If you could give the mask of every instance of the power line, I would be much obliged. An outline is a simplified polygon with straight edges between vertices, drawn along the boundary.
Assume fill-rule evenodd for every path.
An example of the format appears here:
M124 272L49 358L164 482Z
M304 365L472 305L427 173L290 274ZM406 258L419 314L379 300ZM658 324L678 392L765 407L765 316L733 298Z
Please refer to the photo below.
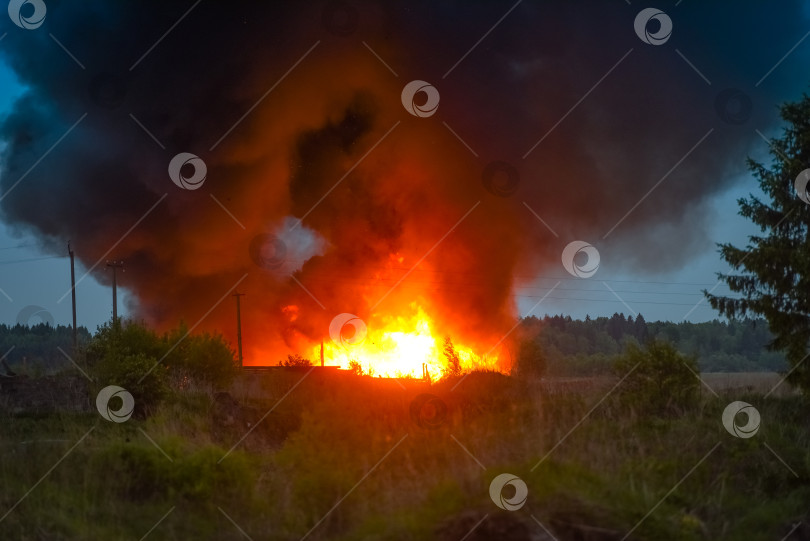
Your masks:
M619 300L605 299L587 299L568 297L549 297L547 299L567 301L603 302L618 303L623 303ZM694 307L696 303L678 303L655 301L644 301L628 300L627 304L650 304L663 305L686 306ZM521 298L543 298L540 296L509 295L512 297ZM705 307L711 308L710 304L704 304Z
M398 282L397 278L365 277L345 278L320 274L311 274L307 276L307 281L318 282L326 282L330 283L337 282L366 285L372 282ZM474 283L464 283L445 281L409 280L401 283L403 287L422 285L447 286L476 288L487 287L486 282ZM698 296L702 296L703 292L654 291L615 289L615 293L623 293L655 295ZM556 288L555 291L568 291L583 292L606 293L606 290L590 288ZM545 291L550 288L539 286L512 286L511 290L534 290Z
M637 280L626 280L604 279L597 279L600 281L618 283L637 283L642 284L665 285L676 285L699 286L714 286L718 282L706 283L684 282L645 281ZM533 279L572 281L580 281L583 279L568 277L546 277L538 276Z
M414 269L403 267L388 267L370 266L365 269L378 270L395 270L453 275L485 276L484 274L467 271L460 271L432 269ZM606 279L598 280L613 283L627 283L661 285L706 286L704 287L715 286L718 282L681 282L607 279ZM582 279L568 276L526 275L515 275L511 277L515 279L536 280L565 281L582 282ZM66 256L45 256L36 258L29 258L14 260L0 261L0 264L12 264L37 261L64 257ZM0 247L0 250L8 250L34 246L36 244L31 243L4 247ZM358 280L396 281L398 278L362 277ZM308 261L303 259L290 259L286 261L302 263ZM340 279L337 275L326 275L326 278L333 278ZM515 286L515 289L531 287L533 286ZM448 283L446 282L420 282L424 283ZM325 276L316 273L309 276ZM615 290L619 292L635 292L633 291L623 291ZM678 294L676 293L660 293L664 294ZM287 274L282 272L273 274ZM720 285L726 287L726 283Z
M556 297L541 295L511 294L508 297L519 298L545 298L553 300L566 301L599 302L622 303L623 301L616 299L590 299L575 297ZM646 304L680 306L687 306L691 307L695 306L695 302L682 303L659 301L643 301L632 299L623 299L629 304ZM624 293L653 295L668 294L698 296L703 296L703 293L677 293L673 292L667 293L636 291L613 290L616 292L624 292ZM608 294L612 292L592 289L562 288L558 288L554 291L560 291L591 292L601 294ZM314 282L346 282L351 280L343 279L332 279L334 280L315 279ZM399 286L403 288L414 287L417 285L411 282L404 282ZM393 279L378 279L381 280L393 281ZM533 289L543 290L543 288L528 288ZM362 281L358 281L354 283L367 283ZM707 303L705 307L712 308Z
M11 246L1 247L0 246L0 251L8 250L17 249L36 246L36 244L34 243L25 243L21 244Z
M370 282L395 282L398 278L364 277L347 278L335 275L313 274L309 277L319 277L314 280L330 282L336 281L363 284ZM467 287L479 287L486 284L482 282L477 284L442 281L420 281L410 280L402 284L403 287L422 285L435 285L440 286L447 285ZM605 279L599 281L618 283L634 283L643 284L708 286L716 284L706 283L674 282ZM614 292L628 294L647 295L704 296L699 292L673 292L629 290L621 289ZM589 299L574 297L545 297L551 300L567 301L620 303L623 301L611 299ZM66 256L44 256L42 257L0 261L0 265L14 264L64 258ZM679 303L659 301L642 301L625 298L625 302L636 304L649 304L679 306L694 306L694 303ZM462 274L483 276L479 273L474 273L459 271L444 271L428 269L417 269L413 271L429 272L445 274ZM593 288L557 288L556 291L607 293ZM582 279L561 277L538 276L534 279L561 280L582 282ZM514 286L511 290L544 290L539 286ZM510 294L515 298L541 298L542 295ZM403 268L388 268L384 270L411 270ZM10 249L25 246L20 245L1 249Z
M641 294L650 295L666 295L689 296L703 296L703 292L665 292L651 291L629 290L624 290L616 289L612 292L619 293ZM611 291L595 289L571 288L558 288L554 291L571 291L584 292L605 293L609 293ZM538 287L531 287L517 286L512 289L545 289Z
M61 259L67 256L43 256L45 257L29 258L14 260L8 260L0 261L0 264L13 264L29 262L39 261L51 259Z
M370 270L391 271L395 270L408 271L415 273L423 272L428 273L455 275L486 276L484 273L479 273L467 271L460 271L432 269L414 269L403 267L393 267L367 266L363 268ZM718 282L681 282L659 281L629 280L609 279L598 279L601 281L615 283L631 283L659 285L707 286L705 287L715 286ZM582 282L582 279L569 276L527 275L514 274L511 278L529 280L545 280ZM309 260L301 259L287 259L286 261L293 263L304 263ZM281 275L290 274L284 270L271 273ZM313 274L317 276L317 272Z
M695 302L682 303L661 301L626 299L622 300L614 299L593 299L574 297L556 297L541 295L535 295L514 293L507 296L515 298L545 298L553 300L564 301L599 302L642 304L681 306L695 306ZM317 275L309 275L308 280L315 282L324 282L331 283L335 282L363 284L368 285L371 281L386 282L396 281L392 278L351 279L347 278L310 278ZM663 292L628 290L612 290L617 293L627 293L635 295L656 295L703 296L703 292ZM449 284L466 287L475 287L482 284L461 284L449 282L421 282L413 280L401 283L400 287L405 288L419 287L419 285L429 284L441 286ZM609 294L611 291L589 288L556 288L555 291L569 291L581 293ZM522 286L517 286L511 290L523 289L547 291L547 288ZM707 303L706 307L711 308Z

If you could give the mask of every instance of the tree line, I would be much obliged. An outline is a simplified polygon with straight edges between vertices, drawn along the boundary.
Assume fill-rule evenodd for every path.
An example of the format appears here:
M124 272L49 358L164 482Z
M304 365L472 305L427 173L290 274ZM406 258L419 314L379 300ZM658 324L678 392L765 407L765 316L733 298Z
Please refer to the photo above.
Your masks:
M540 318L533 316L521 319L521 334L523 342L520 355L528 349L525 341L536 347L530 349L535 363L543 363L547 374L553 376L596 375L610 372L613 362L630 344L645 345L653 341L669 342L683 355L695 357L702 372L736 372L785 371L788 366L784 353L767 349L774 339L765 319L717 320L702 323L682 322L647 322L641 314L635 317L616 313L611 317L585 318L585 320L575 320L568 316L557 315Z
M72 367L71 363L59 349L71 355L73 347L72 327L61 325L54 327L43 322L32 326L18 324L14 325L0 324L0 356L14 371L22 373L26 372L31 375L46 375L55 373ZM77 327L77 341L80 346L88 344L91 339L91 334L86 327ZM0 369L0 375L4 371Z
M530 364L543 364L543 372L553 376L602 374L610 372L612 363L631 344L644 345L654 340L669 342L682 354L696 357L700 370L706 372L733 372L784 371L789 367L783 353L767 349L774 337L764 319L718 320L700 323L682 322L647 322L641 314L635 317L617 313L610 317L587 318L579 321L563 315L523 318L520 325L521 345L516 355L529 359ZM42 323L34 326L0 325L0 354L13 370L31 375L51 374L72 368L71 363L59 349L73 355L71 327L61 325L54 327ZM96 343L112 336L107 325L99 329L95 339L84 326L77 330L80 351L93 350ZM184 328L161 338L165 349L182 337ZM231 358L222 352L228 347L217 343L217 356ZM147 330L137 325L130 330L130 335L137 329ZM152 342L157 342L159 338L148 333Z

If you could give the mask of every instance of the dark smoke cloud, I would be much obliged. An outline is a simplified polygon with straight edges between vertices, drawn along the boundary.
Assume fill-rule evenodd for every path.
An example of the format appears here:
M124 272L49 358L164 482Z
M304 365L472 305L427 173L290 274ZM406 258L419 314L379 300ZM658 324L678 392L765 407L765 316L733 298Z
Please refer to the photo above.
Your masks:
M794 97L807 83L791 77L789 61L758 86L754 84L805 32L798 2L784 2L778 11L765 2L734 6L687 2L659 6L674 20L673 37L663 47L644 44L632 30L638 7L616 2L523 2L460 63L456 63L511 5L486 2L429 2L201 3L142 58L192 4L165 2L53 2L42 27L30 32L3 21L2 55L28 89L2 124L2 192L6 192L78 119L85 118L1 203L4 222L34 234L55 251L70 238L86 268L106 256L127 261L126 285L134 294L133 313L159 326L197 321L247 273L237 289L249 293L242 306L246 341L259 350L282 345L295 349L324 336L332 316L349 311L369 320L418 299L446 331L482 345L495 342L512 325L514 276L559 269L560 251L570 240L585 239L599 247L603 266L652 272L684 266L695 249L705 245L706 200L728 187L753 145L762 144L753 129L767 130L774 124L777 103ZM403 85L416 78L432 83L442 95L438 113L429 119L408 115L399 100ZM192 152L204 159L209 173L202 189L183 192L167 176L168 161L179 152ZM258 237L282 239L289 251L284 265L257 266L249 246ZM752 101L749 119L718 115L716 97L725 88L739 88ZM208 315L201 326L233 334L232 306L228 298ZM605 239L606 233L710 130L714 131ZM227 131L318 41L318 45L231 131ZM484 171L496 160L508 166L485 188ZM613 65L615 69L563 121L551 129ZM304 242L322 243L317 255L305 260ZM674 49L678 48L712 83L708 85ZM390 293L391 287L428 252L429 256ZM55 42L56 38L86 67L82 70ZM527 204L560 236L556 237L526 209ZM397 73L396 77L363 45L364 41ZM548 136L524 159L526 152L550 130ZM474 157L448 127L479 155Z

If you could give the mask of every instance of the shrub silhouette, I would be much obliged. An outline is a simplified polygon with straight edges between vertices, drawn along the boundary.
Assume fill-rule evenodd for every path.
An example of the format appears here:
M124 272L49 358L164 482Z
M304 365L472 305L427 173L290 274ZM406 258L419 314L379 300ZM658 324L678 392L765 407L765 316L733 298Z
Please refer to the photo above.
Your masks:
M449 336L444 338L443 353L446 359L446 364L443 370L444 376L454 378L462 375L462 371L460 358L450 337Z
M546 360L541 347L535 340L523 340L518 345L518 352L516 362L516 371L520 376L541 377L546 373Z
M699 394L699 385L697 361L694 357L683 356L670 342L652 341L644 349L633 343L628 344L626 351L616 361L614 367L618 375L626 378L616 390L620 402L638 414L657 416L670 416L682 414L695 404Z
M204 334L190 335L185 325L181 323L179 327L163 335L159 335L144 325L129 321L108 323L99 327L97 332L88 345L86 354L88 364L97 376L97 382L103 385L117 385L123 387L134 396L136 404L135 414L145 415L152 411L169 392L169 384L176 390L186 389L193 385L212 392L228 386L236 375L237 369L233 353L221 335Z
M144 326L132 323L123 323L119 322L114 325L108 323L100 327L88 346L87 353L88 363L95 374L95 380L100 388L109 385L119 386L131 393L135 401L134 414L138 417L143 417L152 413L166 395L168 391L166 367L158 363L165 349L159 336Z
M189 335L186 325L181 322L180 326L167 334L163 339L166 357L165 363L169 369L169 375L176 388L182 388L192 384L206 388L212 392L227 388L233 380L238 371L234 353L221 335L217 334L204 333L195 335Z
M278 365L281 366L291 367L296 366L312 366L312 362L308 359L304 358L299 354L289 354L285 360L279 361Z

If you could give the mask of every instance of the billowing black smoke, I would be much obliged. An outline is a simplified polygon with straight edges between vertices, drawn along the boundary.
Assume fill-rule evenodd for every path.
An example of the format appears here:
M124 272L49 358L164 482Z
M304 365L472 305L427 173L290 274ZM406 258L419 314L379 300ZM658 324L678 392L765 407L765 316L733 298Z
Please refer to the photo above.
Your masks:
M231 333L231 308L220 302L236 289L249 293L243 305L245 333L267 345L282 340L291 348L323 336L332 317L346 311L369 319L419 300L448 331L483 343L502 335L514 316L513 278L558 266L564 246L582 238L599 247L603 267L633 267L653 271L685 265L695 248L709 243L704 230L708 198L728 187L753 145L763 144L755 130L772 130L777 105L801 89L791 70L802 51L767 73L805 32L800 3L727 5L686 2L659 6L674 28L661 44L633 29L640 8L619 2L522 2L500 21L512 5L483 2L336 2L292 3L46 2L48 12L40 28L24 29L5 19L0 24L0 53L27 89L0 126L3 144L0 206L6 224L35 234L54 251L70 238L87 269L106 258L125 259L136 315L163 327L184 319ZM427 95L422 91L403 107L402 88L416 79L436 88L437 110L419 115ZM169 163L181 152L199 157L205 168L189 162L170 178ZM666 28L660 16L641 26L655 38Z

